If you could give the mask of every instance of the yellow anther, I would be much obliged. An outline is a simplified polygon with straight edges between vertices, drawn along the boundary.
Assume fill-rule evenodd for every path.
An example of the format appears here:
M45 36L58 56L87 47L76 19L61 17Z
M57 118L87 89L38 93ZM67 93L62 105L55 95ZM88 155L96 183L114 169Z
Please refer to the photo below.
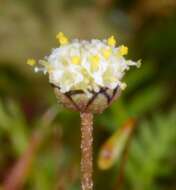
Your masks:
M100 59L98 55L95 55L90 57L90 61L93 63L99 63L99 62Z
M80 57L78 56L72 56L71 59L72 63L75 64L80 64Z
M63 32L59 32L56 36L56 38L58 38L62 36L65 36Z
M127 47L123 45L121 47L120 45L119 53L122 57L123 56L128 54L128 47Z
M33 66L36 64L36 60L34 59L28 59L27 62L28 65Z
M105 59L109 59L110 56L112 52L111 49L104 49L103 48L102 53Z
M100 59L98 55L93 55L95 56L91 56L90 59L91 65L91 69L93 72L98 70L99 66L99 63Z
M65 45L69 43L69 42L68 38L63 34L65 33L59 32L56 36L56 38L59 42L61 45Z
M115 46L117 41L116 40L114 36L112 36L108 38L107 41L107 42L109 46L113 46L114 47Z

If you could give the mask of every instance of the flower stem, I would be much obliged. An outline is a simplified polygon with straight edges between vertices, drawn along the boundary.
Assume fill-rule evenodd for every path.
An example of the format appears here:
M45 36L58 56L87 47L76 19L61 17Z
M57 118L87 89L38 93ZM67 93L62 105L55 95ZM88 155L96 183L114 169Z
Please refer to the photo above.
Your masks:
M93 170L93 158L92 154L93 150L92 146L93 140L93 133L92 135L93 129L93 114L91 113L80 113L81 121L81 159L81 174L82 172L81 180L82 190L92 190L93 188L93 182L92 178Z

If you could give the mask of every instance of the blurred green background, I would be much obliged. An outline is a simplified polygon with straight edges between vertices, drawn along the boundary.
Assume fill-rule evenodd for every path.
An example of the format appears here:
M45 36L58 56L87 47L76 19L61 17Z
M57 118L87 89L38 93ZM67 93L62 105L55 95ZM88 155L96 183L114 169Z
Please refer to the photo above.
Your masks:
M32 69L25 64L27 57L41 58L49 54L52 48L58 45L55 39L57 32L62 31L71 38L106 38L112 34L116 36L120 44L126 44L129 48L129 57L134 60L142 59L142 65L140 69L132 69L125 78L128 87L114 104L101 115L97 115L95 119L94 136L94 190L117 190L121 189L136 190L176 190L176 184L176 95L176 0L37 0L1 0L0 5L0 189L14 190L11 185L17 183L18 189L29 190L80 190L80 137L79 114L65 109L56 103L56 99L46 77L40 74L35 74ZM122 158L118 158L111 169L104 171L97 167L98 154L102 144L121 128L126 121L132 117L138 119L137 126L129 150L124 175L124 180L119 183L120 167Z

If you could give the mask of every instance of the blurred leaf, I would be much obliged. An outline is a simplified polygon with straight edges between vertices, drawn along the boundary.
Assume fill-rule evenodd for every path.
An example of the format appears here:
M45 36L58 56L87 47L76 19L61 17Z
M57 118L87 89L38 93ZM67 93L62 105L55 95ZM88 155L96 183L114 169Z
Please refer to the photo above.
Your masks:
M145 61L147 62L143 62L142 60L142 64L140 68L141 69L135 69L129 72L127 76L125 76L125 80L128 86L127 87L127 88L124 93L126 94L130 94L128 93L132 92L137 89L142 85L146 83L146 81L152 80L151 79L156 73L156 71L155 64L151 62Z
M131 134L134 128L135 122L136 121L132 119L128 119L125 123L121 128L116 130L114 134L109 138L108 139L101 148L100 151L98 161L98 165L100 169L104 170L108 169L113 166L114 163L120 159L127 144L129 137L130 139L130 134Z
M0 104L0 130L4 130L4 132L6 132L12 143L15 153L15 154L19 155L24 151L27 146L28 140L28 134L27 125L24 116L19 108L19 106L15 103L11 101L9 101L5 107L1 101Z
M138 129L139 129L139 133L134 141L133 141L130 153L130 158L128 162L126 172L127 178L131 185L131 189L139 190L141 189L145 190L152 189L161 189L157 185L155 180L160 176L164 177L164 171L171 170L172 166L172 162L168 162L165 165L165 161L170 155L169 153L175 149L176 141L176 110L174 109L173 111L165 115L161 114L156 114L151 121L142 122Z
M138 92L135 96L131 98L128 104L129 113L134 116L141 115L155 108L161 104L166 98L168 94L168 91L166 87L162 85L156 84L156 85L154 84Z
M19 158L12 168L8 175L4 181L4 186L3 184L4 189L20 189L21 186L22 188L24 184L33 164L34 158L36 158L36 154L38 153L38 149L42 146L41 145L46 138L49 133L50 129L49 127L52 122L55 118L57 113L57 110L56 111L55 107L53 107L47 111L36 123L37 127L41 126L34 131L29 141L28 146L24 152L23 153Z

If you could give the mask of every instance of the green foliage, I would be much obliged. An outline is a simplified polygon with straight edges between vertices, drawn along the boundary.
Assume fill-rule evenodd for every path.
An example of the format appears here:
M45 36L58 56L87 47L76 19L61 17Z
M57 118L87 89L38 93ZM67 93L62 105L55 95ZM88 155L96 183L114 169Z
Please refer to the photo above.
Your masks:
M1 137L4 137L6 135L9 139L9 140L12 145L14 152L15 155L20 155L26 148L28 141L28 130L25 118L18 105L15 103L11 101L8 101L5 106L1 101L0 104L0 133Z
M152 119L149 120L141 121L138 129L138 133L133 141L127 166L126 174L132 189L138 190L139 189L147 190L152 189L165 189L159 183L159 179L167 180L167 175L173 170L174 164L174 159L173 154L175 154L176 136L176 111L175 109L169 113L165 114L155 114Z

